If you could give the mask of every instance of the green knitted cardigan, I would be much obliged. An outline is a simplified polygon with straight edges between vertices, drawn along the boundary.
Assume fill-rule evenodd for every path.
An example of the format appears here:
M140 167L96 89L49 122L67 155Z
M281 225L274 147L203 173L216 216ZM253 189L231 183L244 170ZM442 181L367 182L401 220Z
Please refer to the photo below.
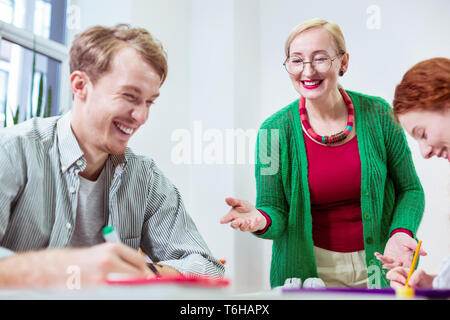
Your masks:
M424 193L416 173L404 132L392 117L390 105L382 98L370 96L351 91L347 91L355 107L356 128L361 166L361 206L364 235L366 262L368 272L369 288L386 287L390 284L385 277L386 270L382 269L380 263L374 256L374 252L383 252L392 231L398 228L408 229L415 235L422 217L424 208ZM308 179L307 159L299 113L298 99L271 116L263 123L258 134L255 171L257 192L256 207L269 215L273 222L263 234L254 234L258 237L273 240L270 279L271 287L283 285L285 279L294 277L304 279L318 276L313 250L311 206Z

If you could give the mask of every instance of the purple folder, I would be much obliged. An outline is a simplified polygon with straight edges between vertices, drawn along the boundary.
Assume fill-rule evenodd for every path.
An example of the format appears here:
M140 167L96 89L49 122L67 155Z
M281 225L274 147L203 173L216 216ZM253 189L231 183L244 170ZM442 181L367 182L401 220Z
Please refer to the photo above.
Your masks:
M283 288L282 291L284 293L294 293L298 292L307 293L318 293L322 292L326 293L330 293L367 294L395 295L395 290L391 288L374 289L360 288L297 288ZM423 289L415 288L415 296L433 299L450 299L450 289Z

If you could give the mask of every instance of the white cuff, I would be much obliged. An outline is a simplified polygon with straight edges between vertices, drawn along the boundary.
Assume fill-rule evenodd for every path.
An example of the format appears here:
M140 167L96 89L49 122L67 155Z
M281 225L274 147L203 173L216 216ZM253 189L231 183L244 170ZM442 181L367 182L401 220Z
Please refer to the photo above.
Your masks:
M0 248L0 259L3 259L8 257L14 255L14 252L8 249L1 247Z

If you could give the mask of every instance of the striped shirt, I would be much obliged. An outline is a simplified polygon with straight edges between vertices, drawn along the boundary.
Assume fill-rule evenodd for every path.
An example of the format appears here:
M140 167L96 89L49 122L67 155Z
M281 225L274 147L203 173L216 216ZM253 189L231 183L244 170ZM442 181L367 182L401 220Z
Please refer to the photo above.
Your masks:
M86 168L86 161L70 126L71 112L63 116L43 119L36 118L10 128L0 129L0 247L17 252L47 248L68 247L73 235L76 218L78 194L80 181L78 174ZM105 165L104 206L105 225L112 225L117 231L123 243L135 249L141 248L151 260L174 268L183 274L198 275L206 275L214 278L223 277L224 267L211 253L192 220L185 210L181 196L178 190L163 174L152 159L136 155L128 148L123 155L109 155Z

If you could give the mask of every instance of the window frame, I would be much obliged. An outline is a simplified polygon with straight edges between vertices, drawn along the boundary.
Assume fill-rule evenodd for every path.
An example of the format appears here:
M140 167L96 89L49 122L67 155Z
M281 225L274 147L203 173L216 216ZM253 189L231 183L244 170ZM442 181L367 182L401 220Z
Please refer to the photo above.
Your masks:
M60 62L60 77L58 95L59 96L58 103L59 104L54 106L58 113L62 113L70 109L71 105L70 84L68 80L70 75L69 64L69 50L68 46L52 40L36 35L31 31L18 27L0 20L0 47L2 39L6 40L27 49L46 56ZM66 17L64 17L63 23L66 24Z

